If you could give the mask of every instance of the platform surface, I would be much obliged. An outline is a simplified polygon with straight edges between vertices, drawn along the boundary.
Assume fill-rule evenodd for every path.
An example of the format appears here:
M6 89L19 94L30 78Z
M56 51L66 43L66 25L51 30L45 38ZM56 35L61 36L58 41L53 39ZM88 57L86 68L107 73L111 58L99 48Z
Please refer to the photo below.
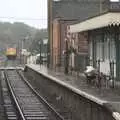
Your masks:
M80 77L73 75L66 75L62 72L49 69L48 69L44 66L37 65L33 64L28 64L30 65L26 65L26 66L43 75L66 87L67 87L78 94L79 94L89 99L98 104L105 105L109 107L113 112L114 113L113 115L115 116L117 112L117 116L120 112L120 88L113 88L115 89L109 88L97 88L94 86L88 85L86 82L85 76L82 73L78 76Z

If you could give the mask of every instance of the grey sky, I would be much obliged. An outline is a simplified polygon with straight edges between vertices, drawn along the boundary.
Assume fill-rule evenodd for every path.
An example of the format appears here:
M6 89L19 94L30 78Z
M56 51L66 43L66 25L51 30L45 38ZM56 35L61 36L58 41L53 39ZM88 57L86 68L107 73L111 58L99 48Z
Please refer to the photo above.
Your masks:
M13 22L17 21L19 22L23 22L35 27L40 28L46 28L47 26L47 0L0 0L0 21L8 21Z

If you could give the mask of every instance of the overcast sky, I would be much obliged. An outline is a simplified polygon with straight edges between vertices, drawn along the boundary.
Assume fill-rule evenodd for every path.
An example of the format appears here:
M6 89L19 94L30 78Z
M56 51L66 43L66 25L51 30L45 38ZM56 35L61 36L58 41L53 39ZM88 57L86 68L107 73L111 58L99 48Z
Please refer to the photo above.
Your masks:
M40 28L46 28L47 26L47 0L0 0L0 21L8 21L13 22L17 21L19 22L23 22L35 27Z

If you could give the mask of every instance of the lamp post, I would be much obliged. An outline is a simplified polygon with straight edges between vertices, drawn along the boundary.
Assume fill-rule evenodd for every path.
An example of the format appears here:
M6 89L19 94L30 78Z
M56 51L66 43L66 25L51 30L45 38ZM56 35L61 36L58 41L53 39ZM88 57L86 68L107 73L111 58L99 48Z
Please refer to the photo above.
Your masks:
M52 64L53 60L53 50L52 52L53 48L52 44L53 42L53 32L52 19L53 19L52 16L52 11L53 13L52 8L53 4L53 0L47 0L48 4L48 38L47 51L47 65L48 69Z
M22 50L23 54L22 52L23 56L23 64L26 64L26 57L25 53L27 49L26 48L26 41L29 40L29 36L28 35L22 39Z
M22 43L22 58L23 56L22 60L23 64L22 62L23 66L25 62L24 58L25 60L25 56L23 51L25 46L25 38L23 38Z
M42 62L41 59L41 39L39 42L39 46L40 58L40 67Z
M18 52L19 58L18 56L19 60L19 64L21 65L21 49L20 38L18 41Z
M65 53L65 72L64 70L65 74L68 74L68 62L69 64L68 59L69 59L68 56L69 58L68 51L68 42L66 38L65 41L65 50L66 48Z

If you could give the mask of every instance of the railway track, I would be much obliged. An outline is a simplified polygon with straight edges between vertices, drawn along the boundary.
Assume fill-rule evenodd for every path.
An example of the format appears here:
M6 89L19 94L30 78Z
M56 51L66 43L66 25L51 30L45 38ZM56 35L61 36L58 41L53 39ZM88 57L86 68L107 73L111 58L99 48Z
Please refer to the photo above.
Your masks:
M16 107L15 109L14 104L11 98L11 96L6 82L4 78L4 74L2 71L1 76L2 80L1 78L2 93L4 102L4 108L6 112L6 119L11 120L17 120L19 116L18 116L16 112Z
M39 95L37 93L28 82L24 79L23 78L20 74L20 73L15 70L5 70L4 73L4 77L6 80L3 79L3 82L4 84L6 90L8 85L8 88L7 93L3 93L7 95L5 96L9 96L8 95L10 91L12 98L13 99L8 98L6 99L13 100L16 107L14 107L11 103L10 107L11 106L14 108L9 110L13 113L14 119L25 120L64 120L64 119L60 114L56 112L57 111L48 104L46 100L45 100ZM8 112L6 111L7 116L9 116ZM13 112L13 111L17 110L17 112ZM5 85L6 81L8 83ZM13 101L9 102L12 103L12 102ZM4 100L5 102L5 99Z

